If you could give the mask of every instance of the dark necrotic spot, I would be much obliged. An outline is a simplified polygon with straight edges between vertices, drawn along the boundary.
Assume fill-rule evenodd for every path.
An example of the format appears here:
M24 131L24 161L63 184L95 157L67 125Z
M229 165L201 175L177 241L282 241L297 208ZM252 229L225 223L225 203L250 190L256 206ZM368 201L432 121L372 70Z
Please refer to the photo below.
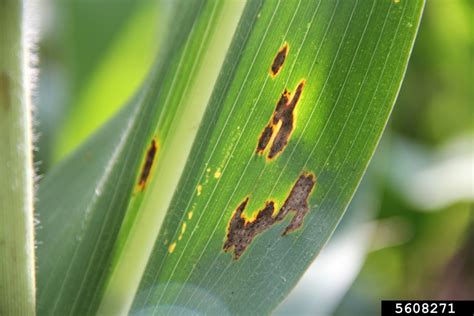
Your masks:
M274 77L279 73L284 63L287 56L288 50L288 45L286 42L279 50L273 61L271 68L271 75Z
M280 128L277 135L276 136L270 149L268 156L269 159L272 159L280 153L288 143L289 135L291 134L293 126L293 119L291 118L287 120L281 120L284 122Z
M309 196L313 189L315 184L316 179L314 175L310 173L305 173L300 175L297 181L294 185L291 191L277 215L276 220L281 220L291 211L297 212L292 219L292 220L283 233L285 235L297 229L302 225L304 217L309 210L308 201Z
M274 224L283 220L290 211L296 212L290 223L285 229L282 235L286 235L301 227L304 218L309 210L308 201L309 196L313 189L315 184L315 176L309 172L301 174L291 190L283 205L274 217L275 206L273 201L267 201L263 209L259 210L255 219L250 221L246 220L243 213L248 203L248 197L238 206L231 218L228 227L227 238L222 249L227 252L233 247L234 251L234 259L238 259L253 240L255 236L270 228Z
M155 140L153 139L148 150L146 155L146 159L141 172L138 184L141 190L143 190L145 186L151 171L156 154L157 150L157 145Z
M289 107L290 110L293 111L297 104L300 98L304 87L305 82L303 79L298 85L295 93L288 107Z
M277 124L281 117L281 115L284 109L287 105L289 101L290 95L290 94L285 88L285 90L278 101L274 111L273 120L273 124Z
M278 101L269 124L265 128L261 134L257 147L257 153L262 153L266 148L275 130L278 131L274 139L268 155L268 159L273 159L284 150L294 129L294 111L301 97L305 82L303 79L298 85L293 96L290 100L290 94L285 88L285 90ZM276 127L279 122L282 122L278 130Z
M259 139L257 147L257 152L260 153L264 151L268 144L270 140L273 133L273 126L271 125L267 125L269 126L266 126Z

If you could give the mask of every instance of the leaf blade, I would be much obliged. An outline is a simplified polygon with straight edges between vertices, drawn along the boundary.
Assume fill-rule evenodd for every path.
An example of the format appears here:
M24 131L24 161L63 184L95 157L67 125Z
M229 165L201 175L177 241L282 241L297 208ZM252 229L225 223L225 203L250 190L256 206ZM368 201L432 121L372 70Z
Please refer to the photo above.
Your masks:
M329 237L343 213L365 170L385 125L399 89L419 22L424 1L412 2L349 1L329 3L319 2L294 9L294 2L289 2L274 10L280 2L268 2L264 4L246 51L239 62L239 72L227 91L222 92L226 98L222 104L211 103L210 107L221 111L210 138L202 139L198 136L192 155L197 161L194 167L189 163L155 246L154 255L149 263L132 311L154 313L193 310L210 313L216 308L232 313L256 312L269 313L292 287ZM308 214L303 228L289 236L281 237L283 225L269 229L256 238L238 261L234 261L222 249L233 212L246 196L251 195L247 208L250 212L262 209L265 201L274 200L277 205L282 205L298 175L307 171L314 172L318 178L318 188L310 200L311 210ZM307 84L297 113L295 130L281 156L270 162L255 157L255 147L260 133L267 122L283 89L293 90L303 77ZM280 74L288 81L266 85L272 56L287 41L291 52L286 63L298 66L293 73L288 73L288 64ZM272 36L266 39L260 35L276 13L279 25L272 25ZM304 30L315 26L308 37L312 42L305 47L293 44L304 42ZM262 88L243 87L248 76L252 77L252 84ZM305 57L300 62L290 57L295 51ZM319 9L319 21L306 25ZM251 58L259 57L256 70L252 70ZM295 18L282 21L287 12L295 13ZM314 49L322 46L322 54L314 58ZM259 56L258 43L266 47ZM308 100L316 100L312 108L308 106ZM211 121L209 114L203 119L207 124ZM313 71L311 63L317 64L319 68ZM225 79L225 68L220 80ZM292 262L291 258L298 258L298 262Z

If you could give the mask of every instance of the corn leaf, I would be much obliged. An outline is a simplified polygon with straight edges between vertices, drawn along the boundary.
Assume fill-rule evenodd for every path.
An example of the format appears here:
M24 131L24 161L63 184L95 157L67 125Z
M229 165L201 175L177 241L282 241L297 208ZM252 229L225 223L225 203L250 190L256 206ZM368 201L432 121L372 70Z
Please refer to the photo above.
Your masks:
M329 238L344 212L363 174L379 140L399 90L419 22L423 1L369 1L266 1L253 10L247 10L242 18L253 25L250 29L241 25L236 38L247 38L244 46L233 46L219 80L222 84L215 91L179 185L167 214L132 309L133 313L158 314L196 312L214 314L265 314L273 310L292 288ZM274 76L272 67L286 49L287 54L281 70ZM280 141L289 130L288 142ZM299 92L299 100L291 111Z
M379 140L397 96L416 34L424 2L399 0L304 1L258 0L247 2L234 35L236 11L240 13L242 2L197 0L178 3L172 22L176 25L164 44L154 69L135 99L86 144L48 175L40 186L38 207L42 223L39 233L39 311L48 314L114 314L118 313L151 314L207 313L212 314L268 314L287 295L330 237L355 191Z

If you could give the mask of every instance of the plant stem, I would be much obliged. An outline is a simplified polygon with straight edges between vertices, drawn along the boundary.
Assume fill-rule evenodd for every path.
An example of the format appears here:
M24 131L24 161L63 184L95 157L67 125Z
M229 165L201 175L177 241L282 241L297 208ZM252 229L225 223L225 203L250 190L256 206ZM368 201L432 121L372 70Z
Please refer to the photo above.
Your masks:
M28 65L29 57L25 36L24 11L25 6L24 1L16 0L0 0L0 315L35 315L34 240L33 205L33 180L31 115L29 86L30 82Z

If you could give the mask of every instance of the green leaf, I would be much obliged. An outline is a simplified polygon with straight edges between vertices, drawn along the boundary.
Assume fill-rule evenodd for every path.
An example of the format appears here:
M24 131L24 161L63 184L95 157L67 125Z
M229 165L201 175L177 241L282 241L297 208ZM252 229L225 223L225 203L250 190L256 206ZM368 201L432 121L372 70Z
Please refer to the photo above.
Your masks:
M210 95L226 52L231 39L223 33L217 36L215 30L223 28L233 32L238 16L228 19L226 15L241 4L196 0L177 3L173 22L179 24L180 28L173 28L152 72L141 90L124 110L91 138L88 142L49 173L41 183L39 190L38 214L41 221L37 234L40 245L38 249L38 309L40 314L90 314L96 312L104 299L105 286L115 265L119 263L113 258L121 254L124 243L128 237L128 222L133 221L144 197L150 197L148 187L152 186L151 180L145 185L140 184L151 144L153 144L155 161L150 173L161 181L179 181L174 171L182 170ZM142 251L142 271L148 258L148 252ZM172 172L172 178L160 179L163 173ZM181 146L177 152L173 150L176 139ZM141 276L132 274L137 287ZM174 169L161 163L172 161ZM158 222L152 233L157 234L160 226ZM171 197L174 188L172 183L169 188ZM182 154L178 160L173 156L178 153ZM209 46L215 49L204 50ZM184 122L183 117L191 119ZM160 213L154 216L163 217Z
M63 27L54 31L64 44L60 49L64 50L64 59L66 64L71 71L72 81L72 89L74 94L80 91L85 83L86 85L89 77L95 72L106 55L110 51L110 47L114 45L114 40L120 37L120 33L126 28L126 24L141 7L148 5L145 1L123 0L118 0L111 2L106 0L90 1L73 1L65 2L61 0L53 0L54 7L58 12L58 16Z
M31 92L31 55L28 45L32 39L27 37L27 22L26 5L24 1L12 0L0 1L0 315L33 315L35 307L34 260L34 244L33 191L34 173L32 159L32 135L31 104L30 96Z
M233 30L242 2L196 0L177 3L172 31L165 41L155 68L133 101L80 149L49 174L40 186L38 208L42 224L37 237L43 243L39 248L39 312L47 314L99 314L136 313L157 314L185 312L200 312L212 314L265 314L270 312L292 288L333 232L356 188L376 147L400 87L421 15L423 1L388 0L310 1L254 0L247 3L235 35ZM247 222L235 215L239 205Z
M37 209L40 221L36 234L38 242L38 310L40 314L65 313L84 309L83 302L89 302L93 299L88 292L100 285L100 277L105 271L97 262L105 264L112 245L127 203L126 191L132 184L116 186L121 176L121 166L126 158L128 135L137 116L132 103L73 155L53 169L41 182L39 187ZM124 169L125 176L133 177L133 171ZM131 167L134 162L132 156L127 164ZM103 223L107 223L107 229L104 233ZM106 209L114 210L113 216Z
M106 29L116 23L115 19L128 11L132 13L119 33L114 36L102 31L97 34L96 45L81 45L87 47L102 47L107 40L111 42L106 49L102 49L104 56L97 56L88 50L75 52L81 65L75 65L79 74L83 73L91 64L95 66L94 70L80 76L75 80L83 80L75 93L63 125L59 130L54 159L58 161L84 141L89 136L120 109L140 85L151 65L159 45L161 32L157 32L158 25L163 26L163 13L158 9L164 6L162 1L150 2L132 2L121 0L118 4L114 2L109 18ZM93 19L89 16L92 6L90 2L80 1L75 5L68 4L64 7L75 9L93 20L93 24L105 20L101 14ZM75 44L81 41L83 34L82 25L78 25L80 35L79 38L73 37ZM88 55L100 61L86 64L86 60L81 59ZM99 1L100 5L110 6L110 1ZM92 41L96 38L88 34L87 41ZM95 3L93 12L100 12ZM109 38L101 38L108 34ZM82 20L80 15L77 19Z
M302 274L327 241L341 217L357 186L375 149L396 98L413 44L424 1L355 1L267 1L246 11L241 20L253 25L245 28L243 22L235 38L245 43L242 47L235 42L218 82L230 83L218 86L204 118L188 163L165 219L132 309L133 313L158 314L186 312L245 314L265 314L270 312L294 286ZM271 118L276 104L286 88L292 95L303 79L305 83L296 111L294 129L284 150L271 161L256 152L259 137ZM291 201L299 216L304 212L303 193L296 197L290 193L300 176L313 173L317 183L308 198L309 209L300 228L284 235L293 215L276 220L287 201ZM245 217L267 218L250 242L250 218L244 228L235 215L238 208L245 205ZM289 44L289 51L281 72L273 79L268 73L275 54L285 43ZM276 203L272 219L265 213L256 214L272 202Z

